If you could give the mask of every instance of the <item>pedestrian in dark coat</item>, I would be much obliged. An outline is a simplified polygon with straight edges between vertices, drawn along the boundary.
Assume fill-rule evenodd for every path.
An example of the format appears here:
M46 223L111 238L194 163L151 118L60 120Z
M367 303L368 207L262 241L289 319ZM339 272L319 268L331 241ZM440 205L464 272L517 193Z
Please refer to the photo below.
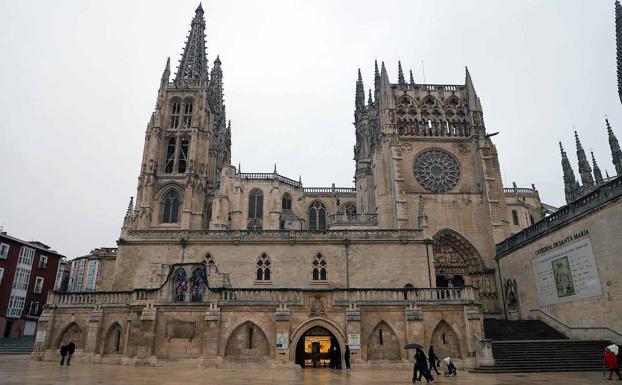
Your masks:
M435 383L434 379L430 373L428 367L428 363L425 354L421 349L417 349L415 356L415 372L413 376L413 382L415 383L421 381L422 375L426 379L427 383ZM418 370L418 377L416 375Z
M618 368L618 361L616 356L611 350L607 348L605 351L604 361L606 364L609 370L609 376L608 380L611 380L614 372L617 374L619 380L622 380L622 377Z
M67 355L67 346L64 344L62 344L60 350L61 358L60 365L64 365L65 358Z
M346 345L344 356L346 370L351 370L350 363L350 357L351 353L350 350L349 345Z
M67 346L67 354L68 356L67 361L67 365L70 365L70 361L72 356L75 351L75 344L71 341Z
M430 366L430 375L432 371L433 368L437 375L441 375L440 374L437 368L437 363L439 359L435 354L433 347L434 346L430 346L428 354L428 358Z

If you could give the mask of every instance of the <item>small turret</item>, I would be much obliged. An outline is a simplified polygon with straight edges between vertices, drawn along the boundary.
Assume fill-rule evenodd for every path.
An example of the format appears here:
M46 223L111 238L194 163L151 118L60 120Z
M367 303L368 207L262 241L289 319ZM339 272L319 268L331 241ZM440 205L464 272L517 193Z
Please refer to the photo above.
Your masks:
M622 151L619 144L618 140L613 131L607 118L606 122L608 134L608 138L612 156L612 161L614 165L617 175L620 176L622 175Z
M398 61L398 83L401 85L405 85L405 79L401 63L401 61Z
M592 164L594 175L595 180L597 185L599 185L603 183L603 177L600 169L597 164L593 151L591 151Z
M395 108L395 104L389 79L384 63L382 61L381 68L381 74L379 96L380 103L379 101L380 110L387 109Z
M575 178L574 172L568 159L567 154L564 149L561 142L559 142L560 149L561 153L561 160L563 172L563 177L565 197L568 204L575 200L578 188L578 183Z
M358 111L362 111L365 107L365 100L364 87L361 72L359 67L358 72L358 78L356 82L355 101L355 110Z
M378 66L377 60L375 60L374 63L374 68L375 66L374 73L374 99L377 103L379 99L380 82L381 78Z
M414 78L412 70L409 70L410 80L410 85L413 86L415 85Z
M169 81L170 75L170 57L168 57L165 66L165 68L162 74L160 86L160 91L161 91L165 88Z
M578 164L578 169L581 180L582 186L587 189L590 189L594 187L594 181L591 168L588 160L577 133L577 131L574 131L575 136Z

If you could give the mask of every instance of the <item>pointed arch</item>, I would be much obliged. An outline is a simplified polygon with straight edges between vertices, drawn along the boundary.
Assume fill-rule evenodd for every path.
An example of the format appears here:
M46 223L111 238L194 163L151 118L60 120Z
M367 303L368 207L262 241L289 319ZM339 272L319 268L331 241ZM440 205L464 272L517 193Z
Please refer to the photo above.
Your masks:
M179 218L180 200L180 196L176 189L171 189L163 195L162 208L162 214L161 219L162 223L177 223Z
M327 281L327 263L325 257L321 253L317 253L314 258L312 264L312 281Z
M69 344L67 343L72 342L76 345L76 349L83 349L84 347L85 334L80 326L74 321L72 321L65 327L59 335L56 342L56 347L59 348L63 344Z
M187 274L184 268L179 267L175 273L174 285L174 289L173 294L175 302L184 302L186 294L188 290L188 279Z
M263 252L257 260L256 265L256 281L270 281L272 276L271 272L272 266L271 260L267 253Z
M192 275L190 281L191 302L202 302L207 288L207 280L205 268L203 265L197 267L192 271Z
M123 351L123 333L122 328L118 321L114 321L110 326L107 331L105 335L103 346L103 354L108 355L121 354Z
M315 201L309 206L308 213L308 225L310 230L326 230L326 219L327 215L326 206L320 201Z
M370 361L382 360L387 361L400 361L401 359L400 341L393 329L385 320L381 320L376 325L370 334L367 340L367 359Z
M452 275L456 274L463 275L481 273L485 271L486 267L482 258L476 248L464 237L455 231L450 229L443 229L436 233L433 238L434 265L437 275Z
M251 321L247 320L238 325L231 333L226 340L225 355L232 358L265 358L270 356L270 346L265 333L258 325Z
M442 318L437 324L432 334L429 345L434 347L436 355L440 357L445 357L460 358L462 357L461 353L460 340L459 336L455 329L446 321Z

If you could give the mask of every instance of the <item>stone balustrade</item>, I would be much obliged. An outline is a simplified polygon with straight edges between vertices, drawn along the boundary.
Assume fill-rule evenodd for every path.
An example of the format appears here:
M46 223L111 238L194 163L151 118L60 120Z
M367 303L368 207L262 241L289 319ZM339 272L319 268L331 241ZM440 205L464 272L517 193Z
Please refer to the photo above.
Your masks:
M304 292L317 293L325 293L335 306L346 306L352 303L359 305L406 305L414 303L425 304L479 304L480 300L477 289L469 286L461 288L407 288L385 289L281 289L267 288L263 289L247 288L222 288L209 290L203 299L203 303L216 303L220 306L236 305L251 306L277 306L282 303L291 306L304 306ZM165 294L167 290L149 289L138 289L131 291L105 292L88 292L72 293L50 292L46 306L55 307L106 305L123 305L147 303L174 303L173 298Z
M328 216L328 222L329 226L334 225L378 225L378 214L354 214L340 213L338 214L333 214Z

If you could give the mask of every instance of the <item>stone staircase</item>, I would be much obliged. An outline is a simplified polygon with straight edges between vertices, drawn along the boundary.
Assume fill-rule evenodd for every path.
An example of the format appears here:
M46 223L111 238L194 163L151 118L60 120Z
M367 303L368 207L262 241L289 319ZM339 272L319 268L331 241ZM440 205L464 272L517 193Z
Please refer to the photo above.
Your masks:
M484 325L486 338L492 339L492 348L495 361L495 366L475 368L473 372L501 373L583 371L599 371L603 368L602 363L604 351L609 342L603 341L570 340L564 335L540 320L525 320L515 321L486 319Z
M0 338L0 355L12 355L27 354L31 354L33 350L35 341L35 336L24 336L22 337Z

